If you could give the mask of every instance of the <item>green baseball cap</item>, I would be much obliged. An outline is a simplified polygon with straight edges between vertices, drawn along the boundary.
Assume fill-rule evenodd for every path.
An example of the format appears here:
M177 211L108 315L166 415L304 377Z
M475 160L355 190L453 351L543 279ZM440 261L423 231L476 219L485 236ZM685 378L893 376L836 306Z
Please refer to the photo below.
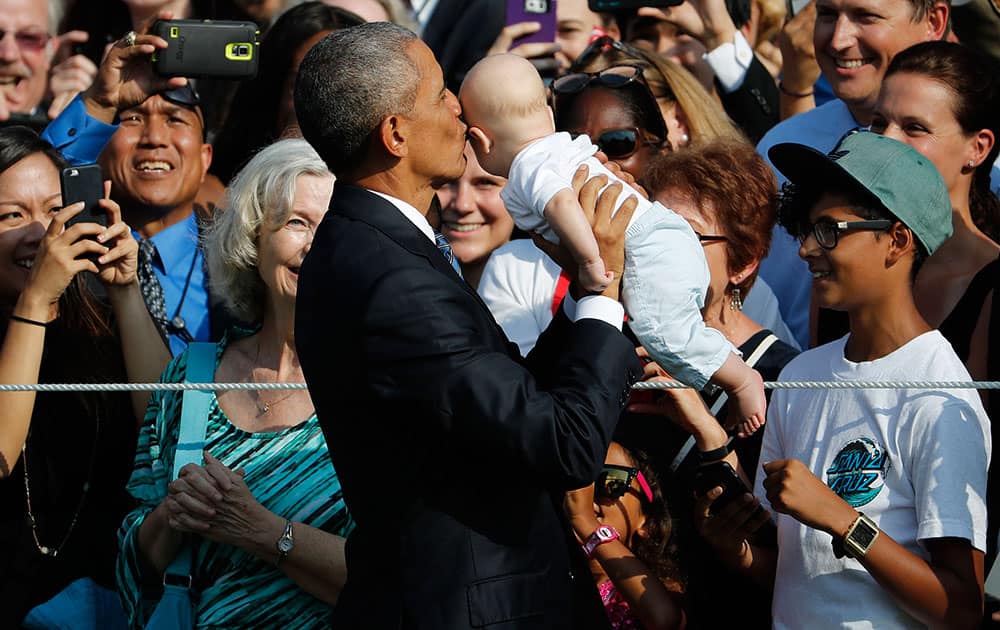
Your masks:
M862 131L848 135L828 155L802 144L784 143L773 146L768 153L771 162L794 185L809 188L815 187L833 192L839 188L847 192L851 189L870 195L909 228L930 255L952 234L952 207L945 183L933 163L911 147L892 139L870 132Z

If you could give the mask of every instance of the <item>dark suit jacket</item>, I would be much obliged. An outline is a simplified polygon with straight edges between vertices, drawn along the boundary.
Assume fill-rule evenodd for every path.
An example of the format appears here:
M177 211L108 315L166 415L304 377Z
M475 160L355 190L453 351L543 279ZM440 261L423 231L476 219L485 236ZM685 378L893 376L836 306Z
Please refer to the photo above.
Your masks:
M591 483L598 472L620 412L641 370L631 343L612 326L594 319L571 323L563 316L543 335L528 361L521 360L473 289L458 277L432 242L387 201L363 189L338 183L299 278L296 335L299 356L348 504L358 525L347 542L348 581L334 613L334 628L585 628L584 620L607 626L588 571L570 577L571 563L583 555L567 543L561 492Z
M774 79L755 54L741 86L731 93L726 93L717 80L716 86L725 111L750 139L755 144L775 125L780 121L780 96Z

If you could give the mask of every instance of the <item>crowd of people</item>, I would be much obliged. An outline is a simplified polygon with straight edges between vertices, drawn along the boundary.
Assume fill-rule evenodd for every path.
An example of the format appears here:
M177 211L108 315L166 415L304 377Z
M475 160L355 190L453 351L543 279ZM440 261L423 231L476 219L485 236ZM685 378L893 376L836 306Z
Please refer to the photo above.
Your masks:
M585 0L558 0L554 41L523 42L541 23L505 23L508 1L487 0L0 0L0 259L0 384L97 383L97 391L0 391L0 593L0 628L144 628L180 600L192 615L184 628L657 628L987 627L1000 623L1000 590L988 579L1000 541L1000 469L992 462L994 393L919 383L1000 379L1000 12L992 0L698 0L596 13ZM160 19L246 20L259 28L259 72L248 80L158 76L151 59L169 43L151 33ZM95 210L63 198L66 172L97 163L106 182ZM239 384L210 392L100 390L106 383L207 382ZM764 390L764 381L831 383L817 388ZM635 390L638 381L684 386Z

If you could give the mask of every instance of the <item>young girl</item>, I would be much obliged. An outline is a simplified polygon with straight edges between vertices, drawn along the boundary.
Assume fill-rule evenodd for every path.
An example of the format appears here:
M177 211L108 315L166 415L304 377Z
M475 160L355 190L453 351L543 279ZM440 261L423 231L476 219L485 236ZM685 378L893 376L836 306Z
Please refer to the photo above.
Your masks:
M648 453L638 448L629 449L614 440L609 446L604 466L595 484L566 494L565 506L574 530L590 560L590 566L611 625L616 630L638 628L654 629L683 628L687 620L681 603L683 588L670 548L672 527L670 515Z

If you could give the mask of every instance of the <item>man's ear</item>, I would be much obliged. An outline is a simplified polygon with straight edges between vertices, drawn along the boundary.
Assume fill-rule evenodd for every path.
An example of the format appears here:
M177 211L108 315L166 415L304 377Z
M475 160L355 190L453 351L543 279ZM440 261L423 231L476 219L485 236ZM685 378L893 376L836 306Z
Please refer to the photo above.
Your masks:
M911 252L915 255L917 246L917 242L912 231L901 222L897 222L886 232L889 239L889 248L886 254L886 267L889 268L896 264Z
M387 153L398 158L405 157L408 153L408 146L406 142L407 129L406 126L407 122L403 117L396 115L390 115L383 119L378 129L378 137L379 141Z
M950 7L947 1L940 0L933 3L927 10L924 21L927 26L927 37L926 41L938 41L943 39L950 33Z
M202 171L201 176L201 180L203 183L213 159L213 146L207 142L202 144L201 151Z
M469 127L467 131L468 138L475 152L479 155L489 155L494 144L484 130L478 127Z

